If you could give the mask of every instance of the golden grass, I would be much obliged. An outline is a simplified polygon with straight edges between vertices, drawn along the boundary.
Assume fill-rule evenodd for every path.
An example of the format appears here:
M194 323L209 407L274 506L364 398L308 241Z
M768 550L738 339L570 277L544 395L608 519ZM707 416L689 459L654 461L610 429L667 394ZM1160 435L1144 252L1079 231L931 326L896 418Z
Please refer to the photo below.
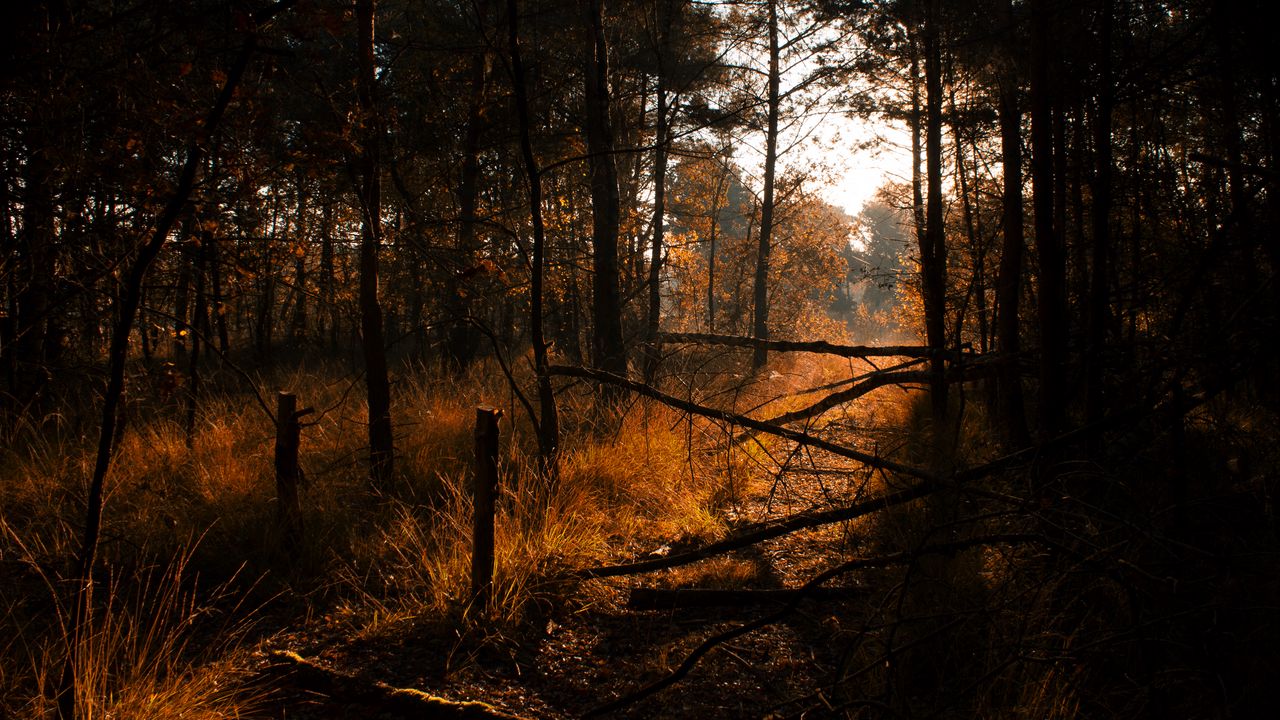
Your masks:
M608 434L581 434L565 438L557 478L551 483L538 474L534 460L525 454L525 433L518 429L524 416L508 414L501 424L504 437L499 469L501 490L496 517L494 598L486 622L517 623L528 603L546 595L566 570L605 561L618 545L625 554L668 538L708 538L723 532L713 507L723 481L716 468L700 468L691 458L675 413L655 406L632 408ZM352 541L346 583L372 592L371 577L381 578L381 592L365 601L377 607L379 621L455 613L470 617L470 573L472 514L469 471L474 404L455 397L423 392L410 412L428 419L401 450L410 465L428 469L433 479L431 497L392 502L387 520L370 535Z
M13 633L3 651L0 678L0 713L12 711L28 717L45 717L54 713L54 696L69 656L74 658L73 687L77 717L89 720L116 718L192 718L196 720L224 720L252 716L265 697L241 686L236 653L253 613L240 614L226 587L199 594L188 578L188 556L182 554L166 565L116 572L98 584L91 610L81 622L78 634L72 628L72 613L53 578L39 569L34 560L48 551L32 552L6 524L2 529L10 547L17 548L38 579L45 611L32 617L30 610L11 600L1 621Z
M398 486L388 495L373 494L365 473L366 435L362 384L335 371L296 371L258 381L266 404L274 404L274 386L297 391L300 406L315 408L302 434L302 538L289 551L275 521L272 424L256 398L244 392L210 396L202 402L191 444L173 412L129 418L110 476L102 555L106 566L127 568L176 556L213 582L239 577L258 579L258 601L278 593L307 597L307 614L342 613L357 636L392 631L406 622L442 620L500 635L549 602L564 602L566 570L649 554L665 545L712 540L726 532L723 511L762 491L786 454L782 444L766 437L736 445L725 442L737 429L681 414L653 402L628 400L622 409L601 411L586 386L572 387L559 395L565 430L555 483L538 476L531 422L493 366L480 364L462 379L408 370L394 380ZM91 438L32 431L0 459L0 504L15 536L40 549L38 562L46 564L72 555L92 448ZM483 619L471 606L470 579L474 407L483 403L503 408L494 600ZM727 373L694 399L764 418L807 405L823 395L812 388L866 370L841 360L781 357L755 378ZM734 588L759 579L760 566L722 558L668 575L661 583ZM856 410L833 419L860 427L893 425L911 413L902 391L886 388ZM152 672L188 678L193 706L201 706L199 672L226 679L221 658L206 658L204 665ZM29 686L33 670L23 670L13 644L4 650L3 686ZM163 696L144 672L127 675L138 688L114 691L119 698ZM102 608L103 617L121 617L110 633L124 637L143 632L130 614ZM100 636L101 656L140 654L109 633ZM577 601L589 602L608 589L592 586ZM150 651L132 664L146 666L166 651ZM0 589L0 609L19 601ZM5 629L21 621L11 612Z
M177 407L160 405L129 415L108 479L100 565L111 579L100 583L92 621L78 648L78 694L90 717L237 717L234 638L208 641L201 619L227 600L197 599L182 579L194 574L258 601L306 593L309 614L347 611L358 635L406 621L450 619L470 628L480 619L470 604L472 434L476 404L503 407L494 599L482 625L499 631L521 621L531 608L561 597L566 570L651 551L666 541L715 538L725 530L716 508L725 501L728 476L741 483L746 466L709 450L725 436L708 423L688 420L657 404L635 404L620 412L597 412L593 396L582 387L561 394L566 423L557 479L550 484L537 473L531 424L494 367L484 365L460 379L409 371L394 380L398 487L389 496L372 493L365 473L366 439L363 386L334 372L298 372L258 380L266 403L274 404L273 386L295 390L301 406L315 408L302 434L302 538L289 551L275 521L273 453L274 429L256 398L242 391L203 398L190 445ZM0 587L0 713L38 714L49 710L47 695L69 648L66 613L33 612L32 598L41 593L46 604L65 596L52 571L75 554L94 442L93 432L72 433L68 422L56 418L17 429L0 455L0 561L5 572L25 579ZM25 568L46 568L38 583ZM200 627L200 653L190 633ZM145 567L170 568L147 575Z

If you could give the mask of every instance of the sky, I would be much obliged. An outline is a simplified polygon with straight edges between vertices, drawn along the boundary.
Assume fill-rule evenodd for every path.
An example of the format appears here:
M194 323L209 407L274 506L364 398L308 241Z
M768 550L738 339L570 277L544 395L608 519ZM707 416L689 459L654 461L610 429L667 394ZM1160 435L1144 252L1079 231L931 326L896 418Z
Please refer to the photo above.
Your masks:
M802 162L827 164L830 176L813 187L827 202L842 208L850 215L856 217L882 186L889 182L902 182L910 179L910 136L906 128L870 119L829 116L815 132L817 143L797 149Z

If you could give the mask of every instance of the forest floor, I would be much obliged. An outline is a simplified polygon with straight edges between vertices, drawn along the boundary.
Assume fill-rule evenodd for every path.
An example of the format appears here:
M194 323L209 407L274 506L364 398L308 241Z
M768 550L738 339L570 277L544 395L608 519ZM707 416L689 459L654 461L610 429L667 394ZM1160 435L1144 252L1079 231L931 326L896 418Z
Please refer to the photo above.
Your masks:
M370 637L351 637L340 620L328 617L274 637L264 648L263 663L269 650L289 650L323 668L361 683L416 689L457 701L482 701L522 718L577 718L605 702L630 693L669 674L705 638L774 612L778 605L633 611L626 606L630 589L638 587L721 587L747 590L798 587L832 561L845 555L858 531L855 523L784 537L703 562L705 570L676 569L630 578L587 581L581 592L588 597L551 601L514 638L461 639L452 624L403 622L403 627L384 628ZM858 587L851 600L808 601L783 620L717 646L679 684L607 716L689 718L786 717L817 702L827 675L839 664L841 627L857 603L866 602L872 589ZM363 718L390 711L379 702L344 701L299 688L274 698L273 718ZM815 507L835 498L815 480L789 479L787 502L780 503L773 492L756 492L742 499L742 516L760 517ZM648 554L677 551L669 544Z
M114 468L102 561L95 570L94 627L69 654L68 569L82 513L80 484L92 455L93 414L83 411L21 424L0 453L0 717L54 717L52 690L70 655L77 660L76 690L90 717L309 720L332 718L572 718L1011 717L1273 717L1245 710L1275 707L1270 681L1277 663L1275 517L1276 415L1235 401L1206 404L1165 440L1158 421L1117 433L1108 462L1000 460L976 393L952 393L966 420L955 429L956 468L998 467L999 475L909 502L920 484L775 437L743 438L741 424L692 416L660 403L628 399L623 413L602 414L591 387L567 384L560 397L564 443L555 484L537 473L528 419L506 388L480 372L473 380L406 374L399 378L397 462L405 484L386 494L371 490L362 460L365 420L343 374L305 369L254 379L259 397L269 388L303 388L318 417L304 429L301 536L293 544L279 524L270 417L241 389L208 394L194 435L173 419L173 404L138 393ZM727 364L671 387L704 405L758 418L793 416L864 371L849 367L796 365L750 378ZM918 468L933 446L921 396L884 386L805 425L806 433ZM504 400L494 604L483 614L469 602L475 407ZM585 571L675 557L779 520L885 497L909 487L914 490L852 521L826 524L663 570L584 580ZM634 607L638 591L709 589L738 593L798 588L844 563L819 596L781 607L775 592L767 602L657 610ZM1052 501L1026 494L1052 468Z
M543 594L517 628L505 628L490 635L476 628L460 632L456 622L401 618L369 632L367 623L329 615L275 635L257 651L258 672L272 677L275 689L268 702L270 717L283 719L414 717L412 706L403 712L369 687L413 689L456 702L484 702L499 712L522 718L577 718L670 675L705 639L777 612L783 603L655 610L628 608L628 596L634 588L703 588L760 590L798 587L832 564L872 549L879 540L871 517L788 535L687 566L627 577L567 582ZM848 598L807 599L780 619L715 646L677 684L602 715L621 718L747 718L813 716L814 709L831 708L835 672L856 670L855 636L866 641L865 617L876 615L884 580L871 577L836 578L824 587L848 589ZM760 473L720 505L719 514L729 528L816 509L828 508L881 492L881 480L851 463L794 452L789 458L775 458L772 472ZM890 391L877 400L895 419L876 427L864 427L852 444L901 442L901 408L906 396ZM665 556L697 544L673 536L651 547L613 537L612 557L619 562ZM282 651L306 663L306 673L273 673ZM877 414L864 403L858 414L865 419ZM847 423L834 430L850 443ZM319 674L320 684L300 677Z

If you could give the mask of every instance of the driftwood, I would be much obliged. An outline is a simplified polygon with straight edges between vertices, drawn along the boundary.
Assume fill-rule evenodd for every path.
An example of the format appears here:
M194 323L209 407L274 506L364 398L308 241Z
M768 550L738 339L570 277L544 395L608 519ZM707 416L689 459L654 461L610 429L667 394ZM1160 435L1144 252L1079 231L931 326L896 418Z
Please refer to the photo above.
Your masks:
M509 714L486 703L470 701L464 702L452 701L411 688L397 688L384 683L326 668L293 652L276 650L269 654L269 663L259 674L260 680L276 687L292 688L329 697L337 702L372 706L379 717L411 718L431 718L441 720L522 720L519 716Z
M856 589L823 587L803 593L795 588L763 589L721 589L687 588L672 589L636 588L631 590L628 601L628 608L635 610L665 610L691 608L734 607L765 605L784 605L798 599L829 601L849 600L862 594Z
M906 357L917 358L939 356L952 357L957 354L953 351L940 351L926 346L860 346L840 345L822 341L796 341L764 340L755 338L701 333L661 333L656 340L664 344L697 344L757 348L763 348L773 352L804 352L852 358L879 357Z

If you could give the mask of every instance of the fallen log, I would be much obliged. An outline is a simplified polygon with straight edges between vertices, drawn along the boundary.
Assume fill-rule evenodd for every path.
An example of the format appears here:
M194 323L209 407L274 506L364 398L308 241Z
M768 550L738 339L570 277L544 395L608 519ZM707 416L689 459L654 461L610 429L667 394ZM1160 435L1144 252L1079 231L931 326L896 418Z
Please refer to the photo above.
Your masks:
M664 610L721 607L737 607L767 605L784 605L798 599L829 601L849 600L859 596L861 591L851 588L817 588L803 593L797 588L743 589L679 588L675 589L636 588L631 590L628 601L628 608L635 610Z
M412 688L397 688L382 682L324 667L291 651L277 650L270 652L268 665L259 672L259 680L279 688L294 688L328 697L339 703L363 705L373 708L379 717L412 718L431 718L441 720L523 720L518 716L510 714L486 703L473 701L452 701Z
M823 511L809 511L750 526L727 538L686 552L617 565L581 569L574 574L581 579L590 579L641 574L685 565L802 530L855 519L924 497L943 486L938 483L922 483L900 490L865 499L845 506Z
M756 338L702 333L660 333L656 341L665 344L701 344L756 348L764 348L772 352L804 352L854 358L877 357L904 357L917 358L938 355L950 358L958 354L948 349L940 351L926 346L861 346L839 345L824 341L799 341L765 340Z

